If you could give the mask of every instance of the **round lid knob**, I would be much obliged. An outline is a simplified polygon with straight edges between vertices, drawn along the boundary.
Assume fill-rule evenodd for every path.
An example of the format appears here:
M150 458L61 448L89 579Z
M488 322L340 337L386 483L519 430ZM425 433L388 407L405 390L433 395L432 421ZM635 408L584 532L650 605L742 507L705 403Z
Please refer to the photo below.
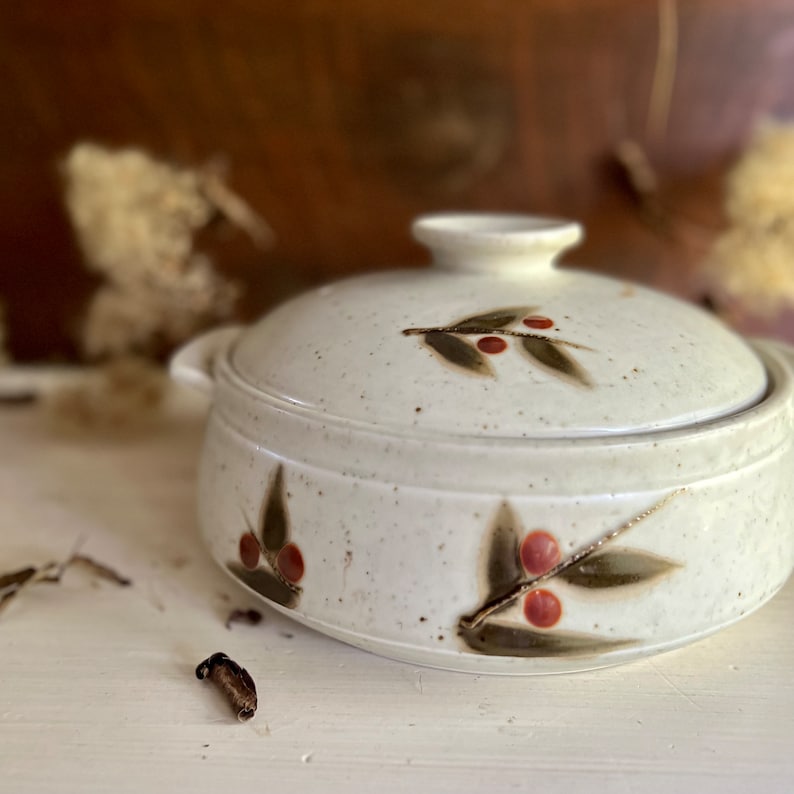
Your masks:
M556 260L565 250L578 244L583 236L582 227L576 222L532 216L466 213L447 213L420 217L413 223L412 230L415 239L431 249L435 266L455 271L488 274L516 272L525 273L531 269L534 275L551 268Z

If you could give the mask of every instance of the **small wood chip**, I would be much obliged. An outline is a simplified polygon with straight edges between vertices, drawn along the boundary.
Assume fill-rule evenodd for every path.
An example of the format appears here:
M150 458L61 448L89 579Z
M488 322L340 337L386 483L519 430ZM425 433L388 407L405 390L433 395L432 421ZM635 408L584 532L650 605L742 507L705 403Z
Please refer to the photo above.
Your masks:
M255 684L249 673L232 660L224 652L216 652L198 665L196 669L196 677L201 680L208 678L224 693L240 721L246 721L254 717L257 707L257 697Z
M257 625L262 621L263 617L261 613L255 609L242 610L240 609L234 609L229 614L225 624L226 628L230 630L232 623L246 623L250 625Z

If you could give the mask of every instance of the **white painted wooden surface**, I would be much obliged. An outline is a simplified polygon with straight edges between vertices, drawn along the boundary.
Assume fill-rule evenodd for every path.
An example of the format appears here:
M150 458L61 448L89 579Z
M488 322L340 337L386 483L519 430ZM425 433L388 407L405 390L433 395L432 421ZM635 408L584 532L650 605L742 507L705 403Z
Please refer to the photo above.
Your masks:
M29 792L305 791L418 792L666 792L794 792L794 581L767 607L734 628L689 648L619 668L575 675L516 679L445 673L384 660L313 633L266 609L263 625L223 627L229 609L260 605L218 570L197 541L193 519L194 475L202 428L201 404L157 430L123 442L54 436L36 408L0 408L0 572L67 555L79 538L85 551L135 579L133 588L119 588L82 570L69 570L61 587L37 586L26 591L0 617L0 792ZM194 678L195 664L220 649L248 668L258 684L260 706L255 720L240 725L212 686Z

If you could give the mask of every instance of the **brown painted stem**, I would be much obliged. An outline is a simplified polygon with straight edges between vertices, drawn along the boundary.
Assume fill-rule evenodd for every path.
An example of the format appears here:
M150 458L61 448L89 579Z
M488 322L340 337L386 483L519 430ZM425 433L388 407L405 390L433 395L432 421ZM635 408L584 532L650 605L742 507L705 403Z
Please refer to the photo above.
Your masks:
M409 328L402 331L403 335L420 335L437 332L465 335L496 335L538 339L553 344L557 344L583 350L593 350L590 347L565 340L542 335L502 329L480 328L465 326L450 326L448 327Z

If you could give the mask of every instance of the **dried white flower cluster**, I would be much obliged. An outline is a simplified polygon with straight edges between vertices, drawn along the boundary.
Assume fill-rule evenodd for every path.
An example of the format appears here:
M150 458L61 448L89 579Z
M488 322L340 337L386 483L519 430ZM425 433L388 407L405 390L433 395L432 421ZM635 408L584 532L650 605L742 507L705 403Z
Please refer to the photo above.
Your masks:
M139 150L110 151L94 144L83 143L74 147L65 161L66 204L88 267L106 279L90 301L81 339L85 353L91 357L115 357L129 353L152 354L186 339L202 327L232 314L238 288L215 271L207 257L194 250L193 235L221 209L215 195L231 197L233 206L247 208L210 173L179 168L159 162Z
M726 209L731 225L716 241L706 266L708 275L724 292L761 312L777 312L785 306L794 304L794 124L767 123L758 130L750 145L729 176L727 186Z
M47 396L46 407L55 427L66 431L112 433L138 431L144 426L156 426L165 392L164 371L150 358L185 340L202 328L232 314L238 288L215 271L207 257L194 249L194 234L218 213L247 232L257 246L269 245L273 236L267 224L224 184L216 169L189 170L165 164L136 149L110 151L94 144L82 143L73 148L65 161L66 205L88 268L104 279L88 305L80 341L87 357L104 359L107 363Z

